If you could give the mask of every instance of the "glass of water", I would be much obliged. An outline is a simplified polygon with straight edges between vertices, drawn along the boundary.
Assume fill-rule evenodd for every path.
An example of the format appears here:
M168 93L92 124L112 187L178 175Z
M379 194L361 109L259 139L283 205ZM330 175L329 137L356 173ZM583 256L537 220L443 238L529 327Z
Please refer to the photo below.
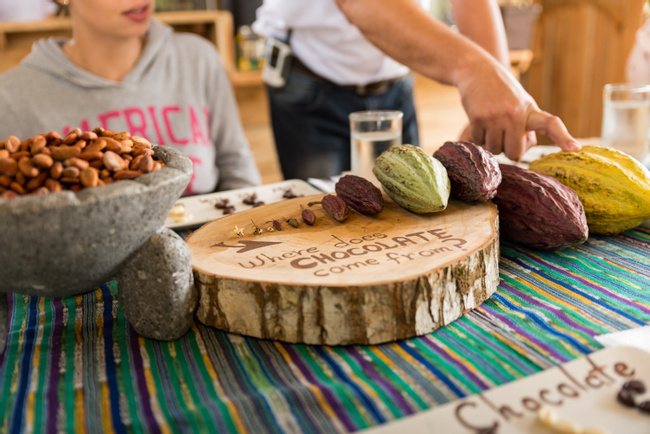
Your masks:
M611 147L626 153L643 163L648 164L648 156L650 152L650 85L626 83L619 83L615 84L605 84L603 98L603 113L601 141L603 146Z
M375 159L391 146L402 144L402 119L404 114L400 111L377 110L373 111L366 111L354 112L349 115L351 135L351 174L363 177L377 185L379 184L372 171Z

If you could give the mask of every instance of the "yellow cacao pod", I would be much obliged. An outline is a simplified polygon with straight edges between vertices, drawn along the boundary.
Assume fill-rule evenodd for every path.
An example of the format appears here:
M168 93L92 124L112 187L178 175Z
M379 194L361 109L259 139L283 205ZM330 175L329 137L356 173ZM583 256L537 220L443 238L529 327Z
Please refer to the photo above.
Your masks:
M617 150L599 146L583 146L582 150L577 152L558 152L543 157L530 163L530 170L555 177L560 182L576 191L585 211L590 233L611 235L633 228L650 218L650 171L634 158Z

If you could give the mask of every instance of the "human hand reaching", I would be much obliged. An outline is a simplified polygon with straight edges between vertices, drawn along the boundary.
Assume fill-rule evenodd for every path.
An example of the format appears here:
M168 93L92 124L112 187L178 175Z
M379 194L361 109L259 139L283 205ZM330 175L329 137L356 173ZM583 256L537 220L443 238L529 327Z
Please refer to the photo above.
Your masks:
M581 147L569 133L565 125L558 117L540 109L533 99L510 73L499 65L495 68L485 69L485 73L477 73L469 74L467 80L459 80L458 87L461 93L462 102L470 122L461 135L461 139L471 141L485 148L495 155L503 153L513 161L519 161L528 149L537 144L536 132L547 136L558 146L565 151L578 151Z

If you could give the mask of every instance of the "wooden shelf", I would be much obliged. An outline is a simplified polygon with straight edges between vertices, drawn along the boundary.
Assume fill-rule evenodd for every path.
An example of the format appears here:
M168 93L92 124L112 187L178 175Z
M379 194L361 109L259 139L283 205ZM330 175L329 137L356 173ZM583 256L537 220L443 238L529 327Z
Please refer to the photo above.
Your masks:
M238 72L235 68L234 31L232 14L228 11L222 10L210 11L187 11L161 12L154 14L157 19L172 26L176 30L196 33L202 35L215 44L230 75L234 86L249 86L256 83L261 83L261 78L257 74ZM71 33L71 20L66 17L52 17L40 21L28 22L0 22L0 73L16 65L30 52L32 44L41 38L53 36L70 37Z

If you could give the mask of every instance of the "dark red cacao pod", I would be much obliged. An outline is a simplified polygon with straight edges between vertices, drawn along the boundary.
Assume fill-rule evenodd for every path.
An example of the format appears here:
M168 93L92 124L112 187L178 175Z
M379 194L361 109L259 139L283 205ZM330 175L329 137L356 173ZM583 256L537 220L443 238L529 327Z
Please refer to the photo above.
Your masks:
M380 213L383 209L384 205L384 200L381 191L370 181L362 177L348 174L341 177L335 185L335 191L338 197L344 200L348 206L365 215L372 215Z
M553 177L536 173L514 165L500 164L502 181L493 200L498 206L501 236L505 239L534 249L557 250L584 242L588 237L588 228L583 206L574 190L562 184Z
M453 142L447 141L439 149L434 152L433 157L440 161L446 168L451 184L451 197L470 202L491 200L495 195L502 178L497 160L490 152L470 142L462 141Z

